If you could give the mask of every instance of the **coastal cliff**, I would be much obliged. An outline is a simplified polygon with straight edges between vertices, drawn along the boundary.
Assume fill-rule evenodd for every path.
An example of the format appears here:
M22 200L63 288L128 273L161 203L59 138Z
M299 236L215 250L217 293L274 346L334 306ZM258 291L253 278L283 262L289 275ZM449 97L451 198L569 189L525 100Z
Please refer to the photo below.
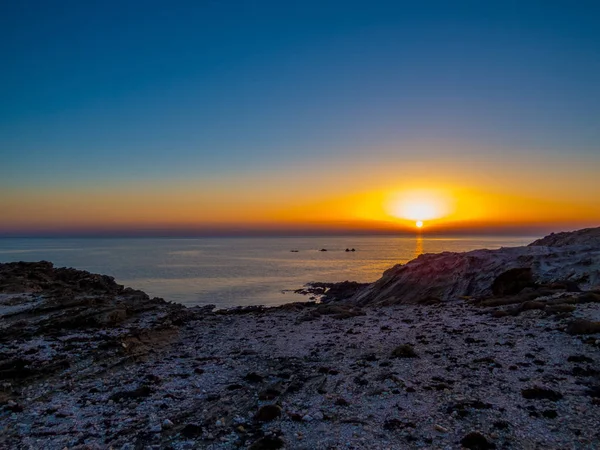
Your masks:
M388 305L400 303L415 303L427 301L446 301L462 297L484 297L514 294L527 287L531 288L551 285L575 288L583 290L600 289L600 227L569 233L554 234L539 240L526 247L504 248L496 250L478 250L461 253L444 252L439 254L425 254L403 265L397 265L386 271L380 279L357 293L350 301L360 305Z
M117 284L112 278L72 269L56 268L49 262L0 264L0 448L89 449L268 449L545 448L595 448L600 438L600 310L598 229L549 236L527 247L422 256L406 264L389 269L380 280L366 287L348 282L335 292L350 299L290 304L275 308L253 307L215 311L213 307L187 308Z

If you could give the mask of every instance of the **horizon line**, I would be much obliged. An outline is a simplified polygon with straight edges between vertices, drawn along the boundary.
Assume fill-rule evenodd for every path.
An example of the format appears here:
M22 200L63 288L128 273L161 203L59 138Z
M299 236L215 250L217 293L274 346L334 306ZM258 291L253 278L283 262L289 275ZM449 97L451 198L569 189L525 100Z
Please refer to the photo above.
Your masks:
M480 229L422 230L400 230L396 231L390 230L234 230L117 230L81 230L17 232L0 232L0 239L27 239L32 238L43 239L60 238L64 239L75 238L176 238L180 239L191 238L242 238L329 237L359 237L363 236L410 237L450 237L473 236L542 237L548 234L564 231L572 231L578 228L564 230L546 227L509 227L495 228Z

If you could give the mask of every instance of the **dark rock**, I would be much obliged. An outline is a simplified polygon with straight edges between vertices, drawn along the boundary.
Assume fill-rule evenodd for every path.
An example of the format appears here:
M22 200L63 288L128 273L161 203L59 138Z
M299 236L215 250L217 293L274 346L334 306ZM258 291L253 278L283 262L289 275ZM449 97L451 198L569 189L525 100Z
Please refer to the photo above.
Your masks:
M264 436L258 440L253 443L249 448L249 450L276 450L284 447L285 443L280 437L276 436Z
M23 406L19 404L14 403L12 404L8 404L3 407L4 410L7 411L14 413L19 413L24 411L24 410Z
M553 419L557 417L558 415L557 411L555 410L546 410L542 412L542 416L546 418Z
M248 382L253 383L259 383L263 381L264 377L260 375L255 372L249 372L243 379Z
M456 403L449 406L446 409L447 414L451 414L454 412L456 412L458 416L463 418L469 415L471 409L479 410L492 408L491 404L483 402L476 400L478 401L465 401Z
M281 408L277 405L269 404L271 405L265 405L259 408L257 412L254 417L254 420L260 422L268 422L276 419L281 416L281 412L282 412Z
M321 303L328 303L348 299L354 295L359 291L369 285L369 283L362 283L351 281L344 281L342 282L333 283L315 282L307 284L304 288L293 291L304 295L317 295L321 296Z
M522 390L522 395L525 399L538 400L546 399L554 402L562 399L563 398L562 394L558 392L551 389L539 387L538 386Z
M533 285L532 271L531 268L513 268L499 275L492 284L491 289L494 295L500 296L505 295L513 295L518 293L525 288Z
M600 398L600 385L596 385L589 388L586 392L587 395L596 399Z
M354 378L354 383L360 386L364 386L368 385L368 381L365 379L357 376L357 377Z
M594 361L593 359L588 357L584 355L570 355L567 360L568 362L581 363L593 363Z
M577 299L578 303L600 303L600 293L594 292L586 292L578 297Z
M398 419L392 418L394 419L389 419L384 422L383 428L386 430L391 431L400 430L408 428L412 428L414 429L416 428L416 424L412 422L406 421L402 421Z
M598 375L600 372L594 369L589 366L585 368L583 368L579 366L575 366L571 371L572 375L579 377L589 377Z
M259 400L265 401L266 400L272 400L278 397L282 393L281 388L278 383L276 384L268 387L259 393L258 396Z
M110 399L116 402L124 399L127 400L136 400L150 396L154 391L149 387L144 385L139 387L136 389L128 391L121 391L114 394L110 396Z
M193 438L201 435L203 431L202 427L200 425L194 424L187 424L181 431L181 433L184 437L189 438Z
M600 333L600 322L595 322L583 319L577 319L568 324L566 331L568 334L575 335L582 335Z
M493 423L494 428L496 428L502 430L508 429L510 425L507 421L500 420Z
M472 450L482 450L495 449L496 445L488 440L484 435L478 432L471 432L464 437L461 441L461 445L466 448Z
M550 305L545 308L546 313L552 314L556 314L569 313L575 311L576 307L574 305L566 304L557 304L555 305Z
M349 406L350 404L348 401L341 397L337 399L336 400L334 403L336 406Z
M408 344L404 344L397 347L392 351L392 355L391 356L395 358L416 358L419 356L418 355L412 346Z

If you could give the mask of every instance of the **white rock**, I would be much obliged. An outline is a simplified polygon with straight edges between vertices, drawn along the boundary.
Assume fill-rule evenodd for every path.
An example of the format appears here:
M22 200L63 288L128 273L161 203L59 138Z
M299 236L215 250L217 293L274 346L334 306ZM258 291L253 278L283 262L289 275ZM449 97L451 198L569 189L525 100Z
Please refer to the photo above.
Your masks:
M385 271L381 278L356 294L351 300L359 305L376 304L414 303L424 299L434 297L446 301L466 296L487 296L492 294L491 288L494 281L500 274L515 268L530 268L533 281L547 283L558 281L573 280L584 290L600 282L600 244L594 241L594 245L571 245L551 247L537 245L489 250L476 250L462 253L446 252L435 254L425 254L403 265L399 264Z

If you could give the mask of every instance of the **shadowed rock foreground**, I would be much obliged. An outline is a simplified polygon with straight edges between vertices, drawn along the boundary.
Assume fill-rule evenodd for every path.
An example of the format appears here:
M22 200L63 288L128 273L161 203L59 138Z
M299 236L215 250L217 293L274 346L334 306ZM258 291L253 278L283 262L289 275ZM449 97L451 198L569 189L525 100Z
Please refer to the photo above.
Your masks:
M600 289L598 229L549 236L528 247L423 256L387 271L381 280L368 286L345 284L339 289L323 284L347 300L288 304L277 308L250 307L221 311L180 306L116 284L112 278L71 269L56 269L48 262L0 264L0 448L97 449L190 448L312 449L499 448L596 448L600 438Z

